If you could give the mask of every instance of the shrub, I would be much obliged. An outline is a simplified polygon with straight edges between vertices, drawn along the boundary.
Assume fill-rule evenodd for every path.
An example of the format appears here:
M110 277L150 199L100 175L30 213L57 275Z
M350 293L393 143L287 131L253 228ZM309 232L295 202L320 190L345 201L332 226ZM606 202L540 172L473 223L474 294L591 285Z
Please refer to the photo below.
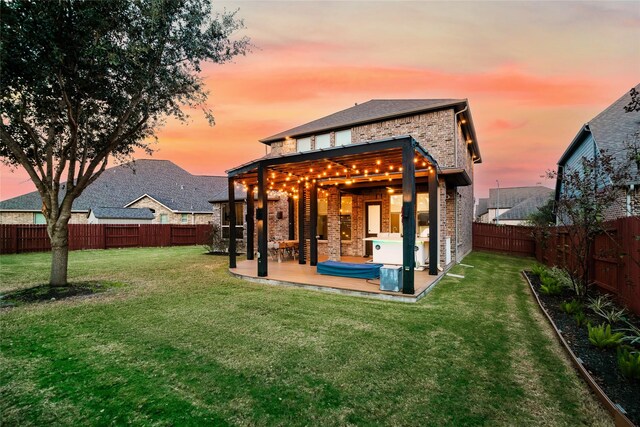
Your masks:
M580 312L582 312L582 304L578 301L574 299L568 302L566 301L561 303L561 307L563 311L570 315L576 314Z
M591 310L595 312L607 309L613 307L613 303L608 295L601 295L595 298L589 298L589 302L588 306Z
M542 275L540 278L542 284L541 285L540 290L543 294L550 295L559 295L562 291L562 287L558 283L556 279L550 276L546 275Z
M547 268L543 265L539 264L535 264L531 269L532 274L533 274L536 276L540 277L546 272Z
M623 347L618 350L617 358L619 369L624 376L631 379L640 380L640 352L631 352L627 347Z
M574 318L578 327L581 327L587 324L587 320L586 316L584 312L580 311L574 315Z
M600 296L596 298L590 299L589 308L596 314L604 319L607 323L612 324L625 320L627 312L625 308L619 309L617 308L612 301L609 296Z
M559 286L565 288L569 288L569 289L573 288L573 282L571 278L568 273L564 270L557 267L554 267L549 270L548 275L553 278L557 281Z
M615 331L625 333L625 338L624 336L623 341L627 342L632 345L640 344L640 328L639 328L628 322L625 322L627 327L618 329Z
M595 346L599 348L610 348L617 347L621 342L625 334L618 332L612 333L610 324L603 324L593 327L590 325L588 325L589 341Z

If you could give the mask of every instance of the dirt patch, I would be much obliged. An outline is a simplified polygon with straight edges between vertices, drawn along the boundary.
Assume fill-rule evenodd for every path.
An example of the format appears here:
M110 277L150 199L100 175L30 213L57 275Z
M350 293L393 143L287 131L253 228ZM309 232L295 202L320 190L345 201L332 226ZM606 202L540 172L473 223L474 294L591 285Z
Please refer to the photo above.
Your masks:
M7 308L29 304L48 302L84 296L88 296L105 292L110 289L125 286L122 282L80 282L58 287L54 287L47 285L41 285L29 288L11 291L0 294L0 308Z
M627 417L637 425L640 425L640 382L625 377L619 372L616 349L599 349L590 343L588 337L588 330L586 326L578 326L574 317L564 312L561 308L561 303L572 299L573 295L569 290L560 295L545 295L539 291L541 283L538 277L526 271L527 276L531 282L543 306L547 311L564 337L574 354L582 360L585 367L598 384L613 402L621 406L627 413ZM603 319L585 309L587 320L593 325L604 323ZM640 322L636 316L629 316L631 322L637 326ZM613 324L612 329L621 328L625 326Z

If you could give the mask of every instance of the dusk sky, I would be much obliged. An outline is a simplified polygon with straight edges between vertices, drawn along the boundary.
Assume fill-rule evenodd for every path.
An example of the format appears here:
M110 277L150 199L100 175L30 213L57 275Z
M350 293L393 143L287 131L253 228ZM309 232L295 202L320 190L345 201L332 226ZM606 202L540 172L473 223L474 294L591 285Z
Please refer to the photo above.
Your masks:
M171 160L193 174L221 175L230 168L265 154L265 149L258 139L371 99L398 98L468 98L484 163L476 166L475 197L486 197L498 178L502 187L542 184L554 186L539 176L552 167L582 125L640 81L640 2L355 2L218 2L216 9L238 10L247 28L241 33L250 37L255 46L253 52L231 64L206 66L203 71L210 93L209 104L213 107L217 125L211 129L199 111L193 111L188 126L170 121L159 133L159 144L153 158ZM0 199L6 199L35 189L23 171L12 173L3 165Z

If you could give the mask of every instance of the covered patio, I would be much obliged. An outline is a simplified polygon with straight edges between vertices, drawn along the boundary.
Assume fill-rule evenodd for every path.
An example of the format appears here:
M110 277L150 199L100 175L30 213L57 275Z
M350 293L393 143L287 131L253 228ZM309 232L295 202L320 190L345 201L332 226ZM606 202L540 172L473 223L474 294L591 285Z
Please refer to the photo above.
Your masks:
M434 158L409 135L380 140L262 158L228 171L229 209L230 223L236 223L235 200L235 185L242 184L250 196L257 192L257 199L247 196L247 261L236 262L236 236L231 232L229 242L229 265L231 273L250 279L266 279L309 286L329 287L346 290L395 295L399 293L381 291L363 279L319 275L315 271L316 265L324 260L364 263L366 259L359 257L346 257L341 252L340 216L328 214L326 243L328 248L324 256L318 254L318 196L320 191L327 195L329 212L339 212L339 194L354 194L375 189L391 193L397 191L402 195L400 217L402 234L397 233L401 248L402 294L414 298L422 293L437 279L440 241L438 234L438 165ZM288 193L291 206L297 202L297 220L289 223L291 240L297 229L298 260L280 263L269 261L269 225L267 198L269 190ZM428 270L416 271L417 206L416 189L419 185L428 192L428 226L423 235L428 235ZM361 243L366 239L363 234L349 237ZM254 240L254 223L257 230L257 251Z

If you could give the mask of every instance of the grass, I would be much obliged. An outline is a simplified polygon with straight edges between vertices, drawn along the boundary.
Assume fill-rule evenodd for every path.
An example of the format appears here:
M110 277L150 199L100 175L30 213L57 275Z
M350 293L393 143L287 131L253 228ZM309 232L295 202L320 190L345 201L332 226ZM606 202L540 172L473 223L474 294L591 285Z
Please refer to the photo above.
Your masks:
M464 279L447 277L428 296L416 304L388 302L295 289L250 284L227 275L225 257L205 256L198 247L71 252L69 278L73 281L108 281L128 284L93 297L17 307L0 313L0 407L3 424L36 425L124 424L175 425L555 425L609 425L613 424L572 370L533 303L527 287L517 271L533 264L532 260L475 252L464 260L476 268L455 267L452 272L465 275ZM0 256L0 292L46 283L49 261L47 253Z

